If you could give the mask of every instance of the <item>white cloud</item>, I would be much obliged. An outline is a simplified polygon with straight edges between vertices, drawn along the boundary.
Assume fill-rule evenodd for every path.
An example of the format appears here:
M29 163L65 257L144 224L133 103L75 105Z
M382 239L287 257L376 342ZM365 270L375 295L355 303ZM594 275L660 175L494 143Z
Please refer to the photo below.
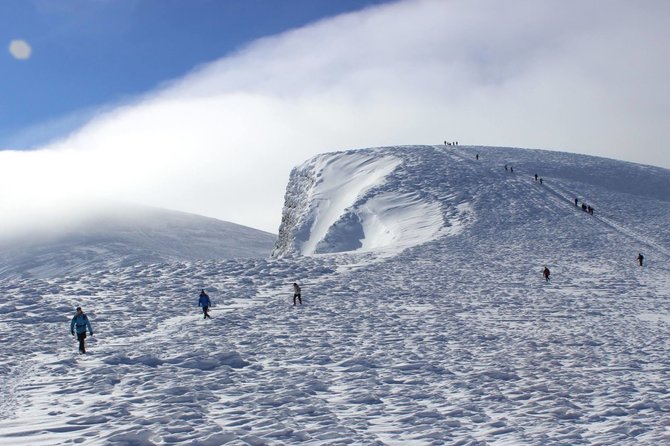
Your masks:
M670 100L665 84L669 74L668 46L657 43L669 41L670 8L665 2L579 1L409 0L348 14L253 43L242 52L203 67L159 91L101 115L68 138L29 153L0 152L0 209L6 217L4 231L21 218L23 205L39 210L43 204L108 199L124 200L202 214L271 231L278 230L285 187L290 169L316 153L349 148L402 144L436 144L447 139L467 143L555 149L606 156L670 167L670 154L664 153Z

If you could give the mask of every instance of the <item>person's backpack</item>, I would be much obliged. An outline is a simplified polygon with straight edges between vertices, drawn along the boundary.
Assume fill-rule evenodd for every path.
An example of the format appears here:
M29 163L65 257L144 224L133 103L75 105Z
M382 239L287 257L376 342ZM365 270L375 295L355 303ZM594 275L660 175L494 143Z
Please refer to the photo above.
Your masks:
M86 326L88 322L88 318L86 314L84 313L82 313L82 315L84 322L83 324L79 323L78 319L75 323L76 328L77 327L81 327L82 326L86 327Z

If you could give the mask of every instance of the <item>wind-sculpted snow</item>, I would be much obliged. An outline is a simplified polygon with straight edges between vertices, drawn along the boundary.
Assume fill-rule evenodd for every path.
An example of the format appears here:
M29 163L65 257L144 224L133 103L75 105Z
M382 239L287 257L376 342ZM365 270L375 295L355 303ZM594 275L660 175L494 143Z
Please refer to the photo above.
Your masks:
M0 445L298 445L576 445L581 444L654 445L669 444L670 382L670 245L665 230L670 210L655 197L610 190L591 179L554 177L541 171L543 185L533 179L546 152L462 147L381 148L363 153L403 159L404 166L434 164L433 170L397 168L356 201L382 207L387 193L424 203L439 202L444 225L439 233L394 255L378 250L254 260L203 261L133 266L95 272L79 277L0 281L0 392ZM89 341L87 355L77 355L68 322L78 304L88 313L96 333ZM204 320L195 302L203 286L213 299L212 320ZM293 281L301 282L304 306L292 306ZM575 206L573 194L595 205L594 216ZM540 272L546 264L553 271L547 283ZM637 252L645 253L645 267L636 265ZM506 161L514 162L514 173L503 170ZM588 175L599 175L597 162ZM401 190L390 190L389 184L403 185Z
M440 153L423 150L419 157L410 146L396 148L372 149L319 155L293 171L287 190L283 221L274 255L282 255L294 252L304 255L343 252L381 252L393 254L433 239L446 227L457 225L464 219L462 215L449 215L458 205L442 195L441 181L430 181L442 173L445 159ZM413 178L429 178L419 188Z

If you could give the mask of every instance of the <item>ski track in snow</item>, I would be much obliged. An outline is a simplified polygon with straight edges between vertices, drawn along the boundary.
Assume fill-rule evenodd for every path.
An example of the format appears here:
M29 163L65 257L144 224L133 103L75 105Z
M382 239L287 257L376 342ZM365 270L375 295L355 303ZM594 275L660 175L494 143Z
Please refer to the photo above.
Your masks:
M535 184L521 166L513 176L501 170L498 162L474 159L475 148L438 148L406 154L404 163L433 166L419 171L423 191L445 202L445 219L462 228L392 257L342 254L266 260L208 261L121 268L72 278L0 281L0 334L2 338L0 373L0 445L140 445L163 444L216 445L407 445L495 445L670 444L669 344L670 316L667 244L604 215L596 219L570 206L570 184L545 179L545 187ZM88 340L88 355L76 355L76 342L69 336L69 319L78 304L89 314L96 335ZM212 320L204 320L196 305L199 288L206 287L213 301ZM303 283L303 306L291 306L293 280ZM631 260L644 241L649 265L641 269ZM548 284L540 275L544 264L553 270Z

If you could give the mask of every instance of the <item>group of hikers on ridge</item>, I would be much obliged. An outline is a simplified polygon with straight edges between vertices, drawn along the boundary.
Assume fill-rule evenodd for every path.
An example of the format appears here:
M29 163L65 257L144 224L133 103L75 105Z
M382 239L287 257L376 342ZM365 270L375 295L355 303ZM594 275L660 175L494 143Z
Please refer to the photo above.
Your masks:
M203 319L211 319L211 316L209 314L209 310L212 305L211 300L209 296L204 289L201 289L198 305L202 307L203 313ZM299 285L294 282L293 285L294 290L293 301L293 305L295 306L297 301L302 306L301 289Z
M550 271L549 269L546 265L543 270L543 276L546 282L549 282L550 278ZM636 258L637 261L639 266L642 267L644 261L644 257L642 253L638 253L638 255Z
M593 207L582 202L581 207L583 211L589 213L587 214L593 215L594 211ZM544 180L536 172L533 179L541 185L543 185ZM504 165L504 170L514 174L514 167L507 164ZM450 142L444 141L444 145L458 145L458 142ZM579 199L575 197L574 203L578 208ZM475 153L475 159L478 160L480 159L480 153Z
M584 212L586 212L591 215L593 215L594 211L594 209L592 206L588 205L582 201L581 208ZM574 199L575 205L577 207L579 207L579 199L577 198Z
M201 289L198 303L199 307L202 307L203 313L203 319L211 319L211 316L209 314L209 310L212 305L211 300L209 296L204 289ZM294 282L293 285L294 292L293 299L293 305L296 306L296 300L302 306L301 289L299 285Z
M212 305L211 300L209 296L203 288L201 290L198 303L199 307L202 307L203 313L203 319L211 319L211 316L209 314L209 310ZM302 306L301 289L299 285L294 282L293 285L294 292L293 299L293 305L295 306L297 301Z
M79 353L86 354L85 343L87 329L91 336L93 336L93 330L89 318L83 311L81 307L77 307L75 314L71 320L70 327L71 333L74 337L76 333L79 344ZM201 289L198 301L198 306L202 308L203 314L203 319L210 319L209 310L212 305L211 299L204 289ZM293 284L293 305L302 305L301 288L295 281ZM542 273L546 282L549 282L551 273L548 267L545 266ZM643 266L644 257L642 253L638 253L637 259L639 266Z
M86 333L88 329L88 333L93 337L93 330L89 318L83 311L81 307L77 307L75 314L71 320L70 329L72 336L76 334L79 344L79 351L82 355L86 353L85 346ZM198 301L198 306L202 308L203 314L203 319L211 319L209 312L210 308L212 305L211 299L204 289L201 289ZM293 306L297 304L302 305L301 288L295 281L293 284Z

